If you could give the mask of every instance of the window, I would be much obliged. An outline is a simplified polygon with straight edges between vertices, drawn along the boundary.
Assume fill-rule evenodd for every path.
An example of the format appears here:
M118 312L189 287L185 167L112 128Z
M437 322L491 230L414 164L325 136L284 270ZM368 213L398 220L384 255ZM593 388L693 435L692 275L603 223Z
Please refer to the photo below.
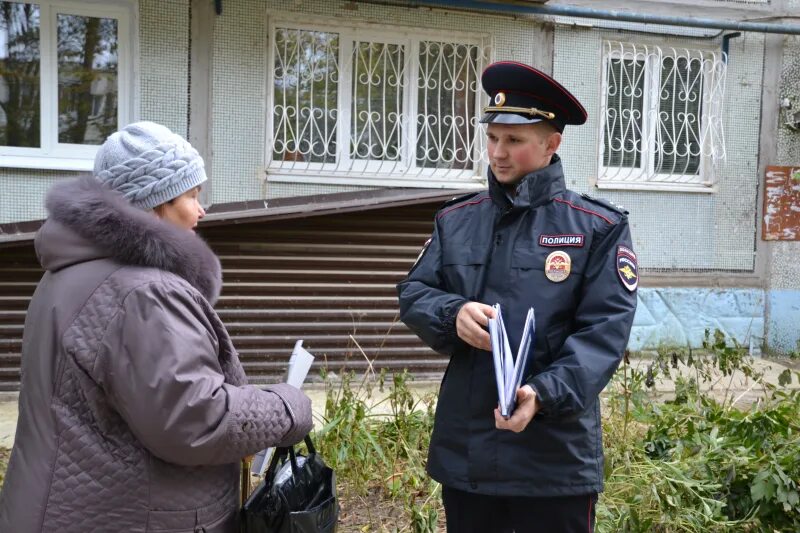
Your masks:
M626 43L604 42L601 123L598 187L608 188L711 192L717 169L725 155L721 116L726 70L722 56L712 52L643 46Z
M26 2L14 0L0 2L0 166L73 170L90 170L97 148L107 136L129 121L131 73L130 12L122 5L95 4L89 7L49 0Z
M391 179L392 185L438 186L463 183L481 173L483 148L478 125L479 77L486 60L487 48L481 41L420 35L412 37L374 29L302 28L278 22L271 27L271 55L270 106L267 172L271 181L300 181L375 185L377 180Z

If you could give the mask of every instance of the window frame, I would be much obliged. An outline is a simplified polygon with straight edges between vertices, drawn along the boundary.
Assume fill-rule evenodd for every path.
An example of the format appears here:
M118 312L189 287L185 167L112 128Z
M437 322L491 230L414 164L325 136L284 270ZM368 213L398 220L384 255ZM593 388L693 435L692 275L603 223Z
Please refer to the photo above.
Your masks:
M657 129L660 122L653 117L658 113L659 95L661 90L664 59L671 57L677 60L684 56L678 51L687 51L693 54L701 54L703 61L711 59L716 51L703 48L680 48L635 42L621 42L604 39L601 51L600 119L598 124L597 175L592 184L600 189L635 190L704 193L715 193L717 180L711 154L706 153L708 143L712 142L708 136L701 138L699 172L694 180L689 175L679 182L673 178L682 174L655 173ZM640 167L604 166L603 159L607 125L606 114L608 103L608 62L614 60L639 60L638 55L616 48L607 52L608 44L670 50L674 53L655 54L647 53L645 57L644 89L641 143L648 145L640 151ZM708 97L714 89L712 73L702 67L703 88L701 96L702 106L699 124L701 133L712 117ZM636 170L642 175L626 179L615 179L607 175ZM720 104L720 115L723 111L724 104Z
M469 188L482 186L487 164L481 153L485 151L479 119L484 97L478 76L472 116L476 120L472 153L474 171L467 177L446 178L441 176L455 172L451 169L422 168L416 166L416 143L403 143L406 138L417 139L417 114L418 92L415 85L419 74L418 54L421 42L426 40L477 46L479 51L477 70L491 61L493 50L490 35L483 33L471 33L423 28L408 28L357 21L342 23L297 23L303 17L282 15L268 17L266 69L264 169L268 180L272 182L333 185L450 188ZM274 124L272 111L275 104L274 77L276 27L300 31L337 33L339 37L338 77L339 83L337 101L336 161L332 163L303 163L303 170L281 168L281 161L273 161ZM390 172L375 172L382 166L392 165L388 161L350 159L350 145L352 126L352 56L355 44L360 42L404 45L404 72L403 113L406 118L402 125L400 159ZM346 166L348 171L336 170ZM409 175L408 169L415 170Z
M40 5L40 148L0 146L0 168L19 168L49 170L93 171L93 162L100 145L91 145L59 142L58 93L57 16L61 14L100 18L113 18L117 20L118 41L117 58L117 123L119 128L133 121L135 108L134 61L138 54L137 19L134 0L117 0L82 2L55 0L4 0L9 2Z

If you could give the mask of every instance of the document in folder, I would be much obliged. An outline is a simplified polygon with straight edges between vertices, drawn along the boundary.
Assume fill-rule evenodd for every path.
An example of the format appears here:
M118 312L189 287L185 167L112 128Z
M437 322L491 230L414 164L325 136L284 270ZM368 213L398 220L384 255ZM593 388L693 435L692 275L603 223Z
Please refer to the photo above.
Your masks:
M302 346L303 340L298 340L295 345L289 361L285 382L297 388L301 388L314 360L314 356L307 351ZM275 448L268 448L256 454L251 467L251 473L255 475L263 476L270 462Z
M535 317L533 307L528 311L516 357L512 354L503 320L500 304L494 304L495 318L489 319L489 329L498 395L501 415L505 418L510 418L515 408L516 391L520 386L527 368L531 350L534 345L535 331Z

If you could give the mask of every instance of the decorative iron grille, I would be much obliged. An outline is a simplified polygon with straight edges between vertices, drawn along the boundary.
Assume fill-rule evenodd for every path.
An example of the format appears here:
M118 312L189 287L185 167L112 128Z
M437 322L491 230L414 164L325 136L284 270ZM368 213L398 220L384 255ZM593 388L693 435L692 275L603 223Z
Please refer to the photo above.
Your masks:
M599 171L598 185L625 188L659 188L673 190L710 190L725 155L722 115L726 73L726 67L722 54L706 51L658 47L608 41L604 45L603 97L601 101L602 132L599 147Z
M268 172L272 174L390 178L440 182L465 180L480 174L485 155L484 141L478 131L480 74L488 58L488 45L479 41L448 41L388 34L371 35L367 32L341 29L328 31L297 28L280 25L273 30L271 115Z

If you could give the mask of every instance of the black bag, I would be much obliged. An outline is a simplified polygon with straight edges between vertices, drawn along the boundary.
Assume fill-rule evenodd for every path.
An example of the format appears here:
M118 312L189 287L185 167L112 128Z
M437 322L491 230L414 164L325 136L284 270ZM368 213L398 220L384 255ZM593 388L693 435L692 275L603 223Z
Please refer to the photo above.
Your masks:
M248 498L243 507L241 521L243 533L336 533L339 510L335 492L335 475L316 452L310 437L306 436L305 441L308 451L308 456L296 454L293 447L280 448L276 450L264 479Z

